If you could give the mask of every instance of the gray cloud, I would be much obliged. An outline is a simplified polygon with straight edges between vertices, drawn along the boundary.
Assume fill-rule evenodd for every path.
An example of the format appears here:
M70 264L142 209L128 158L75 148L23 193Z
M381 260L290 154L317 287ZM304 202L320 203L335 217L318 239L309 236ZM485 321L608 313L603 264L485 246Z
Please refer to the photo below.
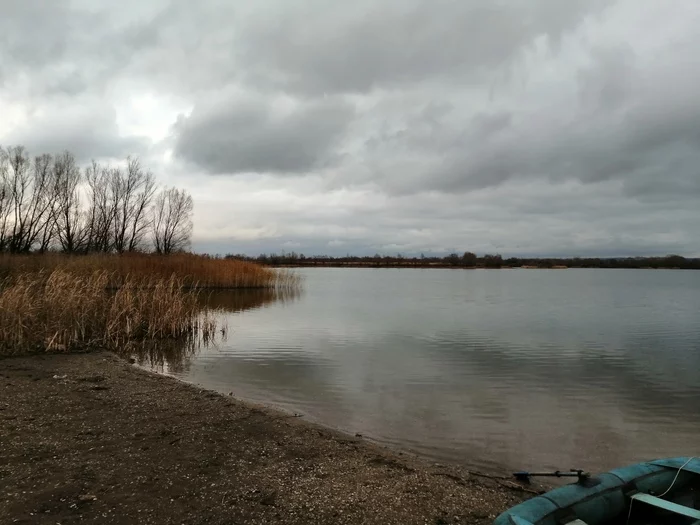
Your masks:
M0 0L0 143L24 143L34 152L71 149L82 159L140 154L156 174L190 188L197 203L195 246L245 245L251 250L277 250L285 246L312 253L449 251L463 249L528 254L697 252L700 239L693 225L700 219L700 108L695 101L700 90L700 36L695 27L700 5L692 0L677 0L672 11L662 4L620 0L530 1L366 0L341 4L328 0L233 2L222 0L126 0L118 5L87 0Z
M11 9L10 21L0 26L7 33L3 64L8 63L18 72L56 64L79 65L82 74L88 68L91 84L106 83L114 73L146 77L174 91L191 93L236 82L282 91L315 94L342 92L364 93L379 87L394 87L418 82L432 84L446 80L492 82L504 75L498 69L512 67L535 38L546 37L552 46L558 46L567 32L611 4L613 0L571 0L564 5L556 0L511 3L468 0L456 4L447 0L385 0L379 3L367 0L342 5L329 1L287 2L283 0L261 0L255 3L204 0L195 4L181 0L126 1L117 6L80 1L55 0L49 7L39 0L3 0Z
M353 113L352 106L340 100L325 100L309 103L302 102L292 109L277 111L263 100L241 100L225 98L196 106L191 115L180 119L175 126L175 148L176 154L212 173L266 172L281 173L303 173L325 165L332 155L332 148L344 131Z
M167 0L153 0L146 2L126 0L118 5L101 4L86 0L0 0L3 15L0 19L0 85L13 92L36 99L54 95L79 95L86 92L95 93L109 88L109 84L134 60L140 50L145 47L138 37L156 14L165 8Z
M315 93L332 92L366 92L378 87L453 78L489 80L497 66L508 66L534 37L545 34L556 43L564 32L582 21L586 15L596 12L608 2L575 1L564 4L555 0L524 3L434 0L390 0L382 2L361 1L341 7L331 2L310 2L302 4L277 3L274 10L261 10L243 30L242 58L256 76L281 81L283 87Z
M6 144L24 144L32 154L47 153L57 153L67 149L75 154L78 161L88 161L94 158L122 158L128 155L145 155L150 145L150 140L144 136L121 135L117 127L115 109L97 100L83 100L77 105L56 100L54 105L35 108L29 115L25 123L4 136L0 133L0 141Z
M2 46L0 46L0 56L6 72L13 66L30 69L59 59L66 51L68 40L78 21L70 15L68 3L60 0L47 3L40 0L27 0L25 1L6 1L2 3L3 16L0 20L0 31L2 35Z
M572 256L576 255L621 256L644 254L688 253L687 247L700 239L694 229L682 227L697 218L697 211L688 205L670 214L664 203L644 204L631 200L621 200L609 182L605 188L568 184L562 187L528 186L483 190L466 196L439 194L397 197L371 204L346 203L346 214L329 215L328 207L320 206L315 209L278 205L273 221L255 213L255 205L236 204L232 206L243 223L275 225L270 232L251 238L239 238L223 234L215 238L199 239L197 245L200 250L216 253L239 252L256 253L282 251L312 254L347 254L402 253L406 255L471 250L481 253L501 252L505 255L533 255ZM209 209L216 205L205 201L201 205Z
M634 64L635 56L633 50L626 46L620 46L615 48L603 49L594 49L591 54L592 64L579 70L578 79L581 100L583 107L590 111L614 111L622 107L633 93L635 82L635 68Z
M693 102L695 93L700 87L700 75L691 70L662 67L658 75L637 69L628 48L592 52L590 63L577 71L577 91L562 101L542 102L533 109L516 105L491 113L476 112L467 120L454 121L461 115L459 109L451 109L439 117L424 116L425 110L417 110L411 116L398 118L397 128L392 133L376 132L367 144L366 157L377 166L376 181L390 192L404 194L428 190L467 191L498 185L517 178L559 180L575 179L585 183L596 183L613 179L623 181L630 194L639 197L645 190L656 192L657 180L665 180L665 193L682 195L697 190L698 166L700 159L700 109ZM392 161L402 153L416 154L418 150L423 163L414 163L410 176L396 166L402 166L402 160ZM695 67L700 65L695 57L685 56Z

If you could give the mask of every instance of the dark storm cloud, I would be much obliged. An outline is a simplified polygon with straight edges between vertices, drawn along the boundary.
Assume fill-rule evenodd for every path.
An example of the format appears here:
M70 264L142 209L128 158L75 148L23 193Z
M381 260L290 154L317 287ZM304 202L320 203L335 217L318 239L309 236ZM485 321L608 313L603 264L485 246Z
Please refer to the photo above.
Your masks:
M352 107L340 100L303 103L290 110L276 110L263 100L241 100L225 97L212 103L204 103L196 107L188 117L181 118L175 126L176 143L175 148L176 154L186 160L194 163L211 173L233 174L243 172L303 173L328 163L332 153L332 148L343 133L353 114Z

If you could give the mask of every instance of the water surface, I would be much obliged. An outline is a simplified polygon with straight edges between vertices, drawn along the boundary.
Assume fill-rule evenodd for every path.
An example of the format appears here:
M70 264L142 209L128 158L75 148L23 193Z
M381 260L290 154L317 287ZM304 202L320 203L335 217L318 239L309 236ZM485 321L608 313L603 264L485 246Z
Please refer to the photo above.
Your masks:
M436 460L486 468L583 468L595 471L666 455L700 455L700 272L637 270L520 270L354 269L300 269L305 279L303 294L278 302L269 296L219 300L219 305L236 304L226 316L228 339L164 370L181 378L214 389L304 414L307 418L399 448L410 450Z

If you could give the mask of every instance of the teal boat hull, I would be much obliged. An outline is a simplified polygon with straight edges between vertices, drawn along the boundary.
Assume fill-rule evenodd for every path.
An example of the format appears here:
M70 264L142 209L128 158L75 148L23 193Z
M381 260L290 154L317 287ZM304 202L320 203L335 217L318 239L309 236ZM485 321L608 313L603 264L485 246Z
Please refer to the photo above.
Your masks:
M579 519L588 525L603 525L620 516L627 514L630 503L630 494L637 492L649 494L662 494L673 484L674 490L700 481L700 458L679 457L636 464L614 470L589 479L583 483L575 483L558 488L513 507L502 514L494 521L494 525L558 525Z

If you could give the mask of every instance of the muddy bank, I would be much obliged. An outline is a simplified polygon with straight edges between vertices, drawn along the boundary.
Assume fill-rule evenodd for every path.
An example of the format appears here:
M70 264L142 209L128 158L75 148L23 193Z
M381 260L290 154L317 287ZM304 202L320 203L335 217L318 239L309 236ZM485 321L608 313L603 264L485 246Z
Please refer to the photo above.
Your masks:
M508 507L530 496L506 480L486 478L451 468L437 466L325 429L286 414L242 402L143 371L106 352L82 355L38 356L0 360L0 523L108 523L167 523L190 524L269 523L455 523L486 524Z

